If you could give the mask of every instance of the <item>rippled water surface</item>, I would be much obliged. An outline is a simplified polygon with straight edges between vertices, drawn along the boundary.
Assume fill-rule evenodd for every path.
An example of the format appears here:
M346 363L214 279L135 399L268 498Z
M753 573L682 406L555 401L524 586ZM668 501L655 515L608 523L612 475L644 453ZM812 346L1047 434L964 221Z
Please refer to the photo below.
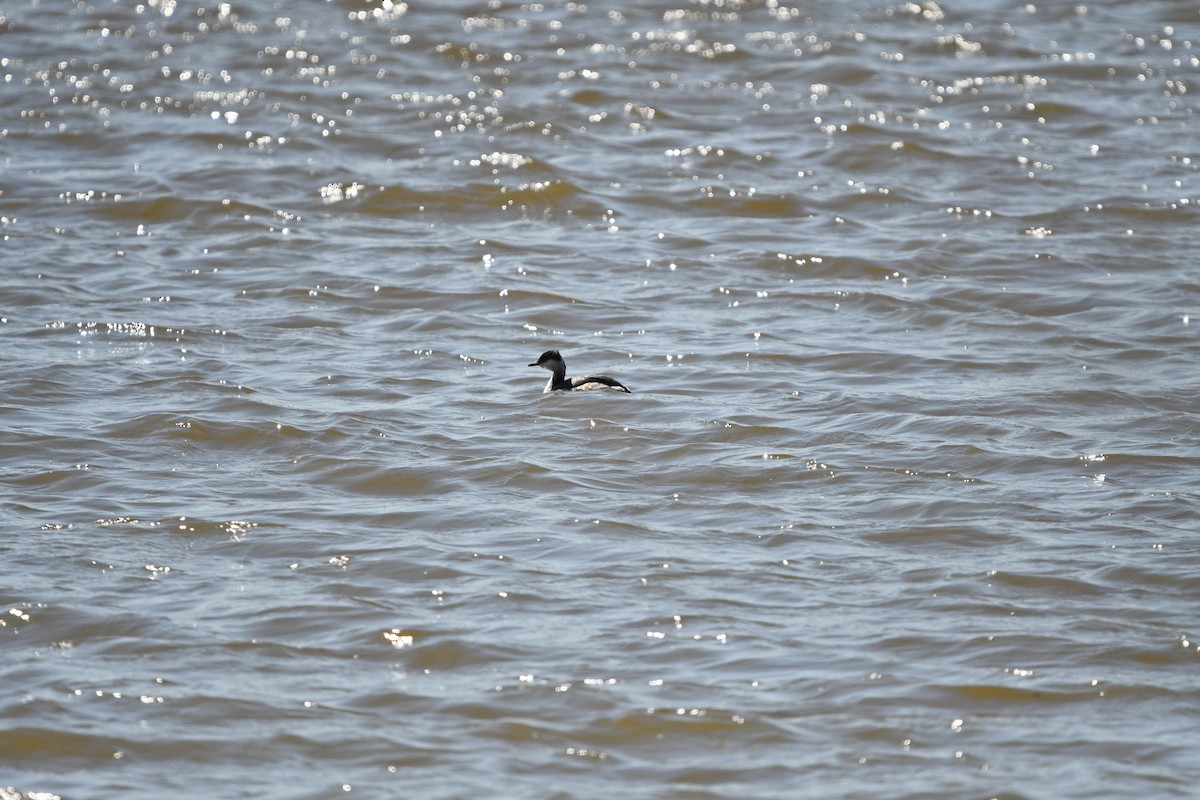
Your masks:
M1200 386L1200 103L1200 12L1193 2L789 4L772 0L646 0L642 2L113 2L0 2L0 684L0 797L855 798L1184 798L1200 785ZM541 393L548 373L525 365L557 347L573 374L611 373L634 393Z

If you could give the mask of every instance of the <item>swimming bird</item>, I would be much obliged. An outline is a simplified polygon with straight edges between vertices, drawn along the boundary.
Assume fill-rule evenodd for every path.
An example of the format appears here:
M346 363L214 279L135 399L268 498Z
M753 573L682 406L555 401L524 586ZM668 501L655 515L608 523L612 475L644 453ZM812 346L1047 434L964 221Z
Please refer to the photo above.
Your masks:
M613 378L606 376L580 376L568 379L566 375L566 367L564 359L557 350L548 350L541 355L538 360L528 366L539 366L551 371L553 375L546 385L544 393L555 391L580 391L602 389L607 389L630 393L630 389Z

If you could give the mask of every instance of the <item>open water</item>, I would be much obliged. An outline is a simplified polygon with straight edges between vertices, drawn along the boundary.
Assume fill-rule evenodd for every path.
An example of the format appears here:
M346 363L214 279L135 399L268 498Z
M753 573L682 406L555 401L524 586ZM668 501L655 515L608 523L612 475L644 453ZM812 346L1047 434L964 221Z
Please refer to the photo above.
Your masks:
M648 0L569 2L3 1L0 23L0 798L38 798L1188 798L1200 787L1200 13L1195 2ZM572 373L611 373L634 393L541 394L548 373L525 366L550 347L562 350Z

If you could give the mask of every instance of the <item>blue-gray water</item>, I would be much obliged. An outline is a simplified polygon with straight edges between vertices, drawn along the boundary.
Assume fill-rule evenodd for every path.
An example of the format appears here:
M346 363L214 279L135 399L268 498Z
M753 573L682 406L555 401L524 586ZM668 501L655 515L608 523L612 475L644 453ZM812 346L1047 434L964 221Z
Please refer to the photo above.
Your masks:
M1193 2L789 4L732 0L559 3L192 2L0 2L0 798L927 798L1185 798L1200 786L1200 260L1200 12ZM541 394L548 373L526 365L548 348L562 349L572 373L611 373L634 393Z

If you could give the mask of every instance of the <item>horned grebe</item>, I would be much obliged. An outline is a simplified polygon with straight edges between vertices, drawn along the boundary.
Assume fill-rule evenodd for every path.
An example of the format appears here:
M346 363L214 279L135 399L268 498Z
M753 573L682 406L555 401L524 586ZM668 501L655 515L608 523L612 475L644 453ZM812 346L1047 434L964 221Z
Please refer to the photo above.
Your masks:
M566 375L566 368L565 361L557 350L548 350L541 355L538 360L528 366L539 366L549 370L553 373L552 377L547 383L543 393L548 393L552 391L579 391L601 389L609 389L627 393L631 393L629 389L618 381L608 376L581 376L568 379Z

